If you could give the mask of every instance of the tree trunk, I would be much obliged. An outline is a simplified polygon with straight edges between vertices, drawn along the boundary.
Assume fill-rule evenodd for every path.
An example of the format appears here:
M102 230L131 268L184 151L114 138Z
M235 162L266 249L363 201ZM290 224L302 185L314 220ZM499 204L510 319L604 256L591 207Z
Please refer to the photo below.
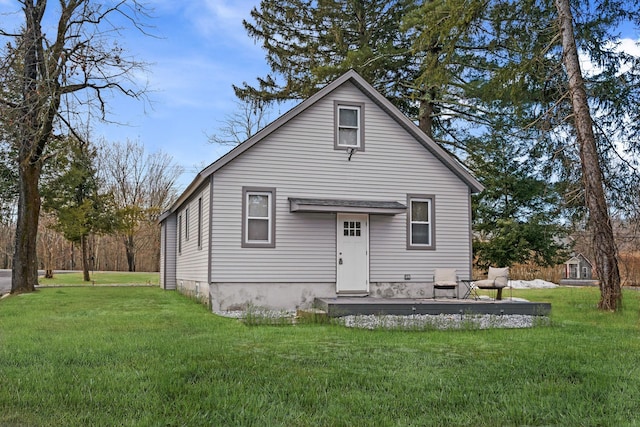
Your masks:
M75 270L75 245L74 243L70 243L70 255L69 270Z
M30 1L23 3L26 23L24 37L24 51L22 77L22 100L19 108L20 118L18 149L19 193L14 258L12 269L12 293L33 292L38 283L37 244L37 237L41 200L38 186L42 167L41 158L47 139L51 130L51 125L40 128L41 100L37 84L39 59L38 48L42 35L40 24L46 2L34 3Z
M89 272L89 264L88 251L87 236L83 235L81 238L82 265L83 269L83 281L88 282L91 280Z
M434 105L430 101L422 100L420 102L418 122L418 127L424 132L431 138L433 138L433 119Z
M130 236L125 236L124 242L125 240L126 255L128 266L128 272L136 272L135 257L135 241L133 235L128 235Z
M38 186L40 171L39 163L33 164L20 158L19 173L19 194L14 257L13 257L11 293L33 292L38 283L37 242L37 235L40 207L40 196Z
M572 103L575 127L579 144L582 169L582 178L585 191L585 200L589 215L589 225L593 235L593 246L596 268L600 281L600 288L601 296L598 307L604 310L616 310L621 307L622 297L616 247L606 199L591 117L584 82L582 77L573 29L573 20L569 0L556 0L562 38L563 54L563 60L569 80L569 87Z

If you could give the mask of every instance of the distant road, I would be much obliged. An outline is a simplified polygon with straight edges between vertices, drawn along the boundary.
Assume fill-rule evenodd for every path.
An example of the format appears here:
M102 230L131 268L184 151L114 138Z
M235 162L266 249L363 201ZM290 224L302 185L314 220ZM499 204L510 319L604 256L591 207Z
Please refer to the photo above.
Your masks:
M10 292L11 288L11 270L4 269L0 269L0 295L2 295ZM59 274L72 272L66 270L58 271L60 270L54 270L54 273ZM39 270L38 273L39 275L43 275L44 271Z
M6 293L9 293L11 289L11 270L4 270L0 269L0 295L2 295Z

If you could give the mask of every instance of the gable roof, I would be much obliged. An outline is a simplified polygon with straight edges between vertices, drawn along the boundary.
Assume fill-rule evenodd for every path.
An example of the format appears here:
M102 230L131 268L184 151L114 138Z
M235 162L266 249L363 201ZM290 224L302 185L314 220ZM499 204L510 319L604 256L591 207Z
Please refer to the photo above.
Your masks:
M243 142L198 173L194 179L166 213L160 216L159 221L161 221L188 199L197 188L204 183L207 178L268 136L295 117L303 112L336 89L347 82L351 82L383 110L456 175L469 187L472 193L479 193L485 188L468 170L447 151L431 139L386 98L381 94L354 70L350 70L275 120L248 139Z
M590 266L592 266L592 264L582 253L578 253L566 261L565 264L571 264L580 263L581 261L585 262Z

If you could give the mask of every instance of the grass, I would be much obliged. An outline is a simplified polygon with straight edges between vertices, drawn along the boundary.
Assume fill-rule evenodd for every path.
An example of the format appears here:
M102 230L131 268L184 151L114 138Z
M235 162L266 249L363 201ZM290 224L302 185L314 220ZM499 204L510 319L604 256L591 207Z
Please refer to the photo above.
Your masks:
M413 332L356 330L330 324L253 326L211 314L205 307L176 293L148 287L136 288L85 287L44 289L32 294L16 295L0 301L0 425L71 426L155 426L268 425L309 426L576 425L640 425L640 330L640 293L626 290L621 314L595 311L599 291L593 288L566 288L514 291L514 296L553 303L550 326L516 330L499 329Z
M72 272L56 272L51 280L43 277L38 278L40 286L74 286L99 285L159 285L159 273L153 272L124 272L102 271L94 271L90 272L91 283L83 281L83 273L74 271Z

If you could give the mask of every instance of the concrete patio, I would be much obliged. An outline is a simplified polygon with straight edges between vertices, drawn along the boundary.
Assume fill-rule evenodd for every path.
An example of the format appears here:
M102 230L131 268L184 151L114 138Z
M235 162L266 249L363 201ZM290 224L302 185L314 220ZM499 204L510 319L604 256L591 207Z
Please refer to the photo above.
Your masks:
M357 297L340 297L336 298L315 298L314 307L325 312L331 317L338 317L350 315L399 315L426 314L430 315L449 314L481 314L547 316L551 310L551 303L532 302L509 298L501 300L479 299L415 299L393 298Z

